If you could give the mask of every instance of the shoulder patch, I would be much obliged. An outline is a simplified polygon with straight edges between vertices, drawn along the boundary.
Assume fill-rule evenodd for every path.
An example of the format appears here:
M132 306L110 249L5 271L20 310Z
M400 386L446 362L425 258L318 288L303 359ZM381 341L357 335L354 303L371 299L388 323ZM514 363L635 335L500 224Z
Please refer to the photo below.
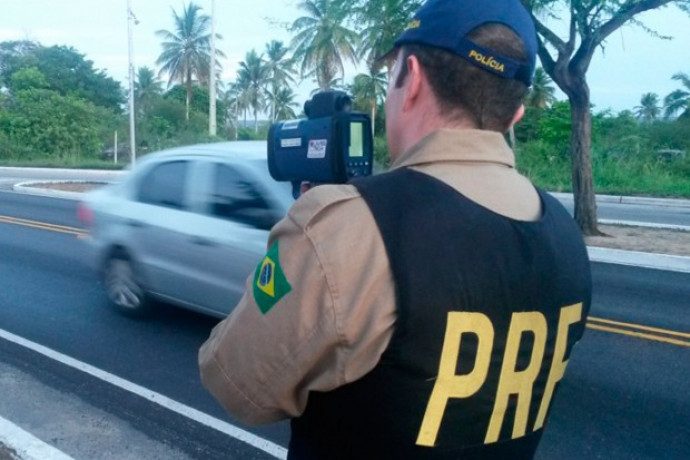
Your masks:
M253 285L253 292L254 298L262 314L267 314L279 300L291 291L291 287L284 274L279 259L279 247L277 241L269 250L266 255L256 268Z

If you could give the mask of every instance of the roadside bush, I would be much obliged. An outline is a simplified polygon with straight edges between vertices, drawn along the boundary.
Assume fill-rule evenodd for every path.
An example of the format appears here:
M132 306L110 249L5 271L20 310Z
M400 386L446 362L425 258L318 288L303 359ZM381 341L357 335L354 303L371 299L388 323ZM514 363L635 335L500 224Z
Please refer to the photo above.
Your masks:
M678 160L675 168L675 172L682 178L686 180L690 181L690 154L686 153L684 158Z
M541 140L536 140L529 142L518 144L516 151L516 162L518 170L523 174L531 179L537 186L555 191L564 191L571 189L571 181L570 162L568 158L563 156L563 147L555 148L548 142Z
M0 131L4 133L10 144L23 146L20 153L33 152L37 155L59 159L97 158L102 148L101 134L103 125L114 118L114 114L85 100L69 96L62 96L51 90L32 89L18 92L7 104L6 116L0 117Z
M671 122L661 122L655 123L648 128L648 135L650 139L650 143L655 146L655 150L680 150L684 151L686 155L690 155L690 119L686 118L680 118Z
M148 111L137 119L136 128L137 154L142 154L176 146L217 140L217 138L211 138L208 134L208 116L195 110L191 110L189 120L185 120L185 103L177 100L162 98L152 102ZM128 120L123 119L118 132L129 133Z
M548 109L537 107L526 107L526 111L523 117L514 127L516 139L518 144L528 142L539 139L539 124L541 119Z
M557 102L539 119L538 128L538 140L550 145L551 151L553 155L557 155L561 159L569 158L569 145L572 125L570 113L570 104L567 102Z
M266 140L268 137L268 131L270 127L267 123L259 123L257 132L252 125L251 127L247 126L243 127L239 127L238 136L238 140Z
M628 159L639 157L650 150L650 143L643 126L634 117L631 112L622 112L616 116L612 116L609 111L604 111L593 116L592 125L592 153L593 159L599 158Z
M204 114L208 120L209 100L210 95L208 88L193 84L192 88L190 110L190 117L192 112L196 112L200 114ZM164 94L163 99L170 101L178 101L186 111L186 89L185 85L176 85ZM222 126L226 124L227 104L221 100L217 100L216 104L217 110L216 109L217 126ZM208 121L205 123L208 127Z
M0 162L14 162L19 158L31 156L31 150L15 143L11 142L7 135L0 130ZM0 125L3 123L0 119ZM2 115L0 112L0 118Z
M650 161L641 158L625 159L601 158L594 161L594 172L596 188L599 193L630 195L666 196L677 197L690 197L690 175L680 172L684 166L690 168L690 162L686 163L684 159L675 161L671 164L660 160Z
M387 140L385 134L377 136L374 137L374 167L377 171L380 170L387 170L390 166L390 158L388 153Z

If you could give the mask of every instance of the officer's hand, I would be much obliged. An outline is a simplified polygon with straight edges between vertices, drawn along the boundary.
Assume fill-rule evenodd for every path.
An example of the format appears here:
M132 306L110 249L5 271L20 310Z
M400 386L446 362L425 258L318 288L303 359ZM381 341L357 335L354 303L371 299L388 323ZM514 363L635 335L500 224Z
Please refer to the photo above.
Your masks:
M316 184L306 181L302 181L300 187L300 194L303 194L310 189L316 185Z

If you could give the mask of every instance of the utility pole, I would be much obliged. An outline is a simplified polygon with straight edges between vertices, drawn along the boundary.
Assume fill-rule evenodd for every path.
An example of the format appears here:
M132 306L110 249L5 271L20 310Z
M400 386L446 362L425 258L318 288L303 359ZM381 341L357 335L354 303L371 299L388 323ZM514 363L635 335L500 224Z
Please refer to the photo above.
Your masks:
M128 49L129 71L129 113L130 135L130 140L131 162L133 167L136 162L135 122L134 103L134 81L133 46L133 21L135 26L139 22L134 15L131 8L131 0L127 0L128 20Z
M210 70L209 93L209 133L211 136L215 136L217 132L216 111L216 104L215 61L216 56L215 41L215 0L212 0L211 21L211 43Z

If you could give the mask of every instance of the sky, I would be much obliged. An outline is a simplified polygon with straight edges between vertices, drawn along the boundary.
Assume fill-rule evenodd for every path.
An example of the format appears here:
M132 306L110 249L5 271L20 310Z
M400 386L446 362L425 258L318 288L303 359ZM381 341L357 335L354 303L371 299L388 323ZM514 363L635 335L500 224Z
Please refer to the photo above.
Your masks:
M673 90L682 88L680 83L671 79L672 75L679 72L690 74L690 17L673 6L641 14L637 17L648 27L663 35L672 36L673 40L664 40L651 35L638 26L626 26L609 37L603 50L598 50L587 75L595 111L610 109L614 112L632 109L639 104L642 94L653 91L662 99ZM73 47L93 62L96 69L101 69L128 89L128 35L127 0L0 0L0 41L31 39L46 46L64 45ZM291 35L280 24L290 23L304 14L297 8L298 0L215 0L216 32L224 37L215 46L227 55L222 61L224 83L234 80L238 65L252 48L261 54L270 40L280 40L289 45ZM158 70L155 62L161 51L161 40L154 32L163 29L174 31L173 8L181 13L184 0L128 0L139 23L132 28L133 58L135 68L146 66ZM300 104L309 97L309 92L316 87L315 83L306 80L296 90ZM213 0L194 0L206 14L211 14ZM360 69L349 65L344 81L348 84ZM565 99L565 94L557 92L558 99Z

